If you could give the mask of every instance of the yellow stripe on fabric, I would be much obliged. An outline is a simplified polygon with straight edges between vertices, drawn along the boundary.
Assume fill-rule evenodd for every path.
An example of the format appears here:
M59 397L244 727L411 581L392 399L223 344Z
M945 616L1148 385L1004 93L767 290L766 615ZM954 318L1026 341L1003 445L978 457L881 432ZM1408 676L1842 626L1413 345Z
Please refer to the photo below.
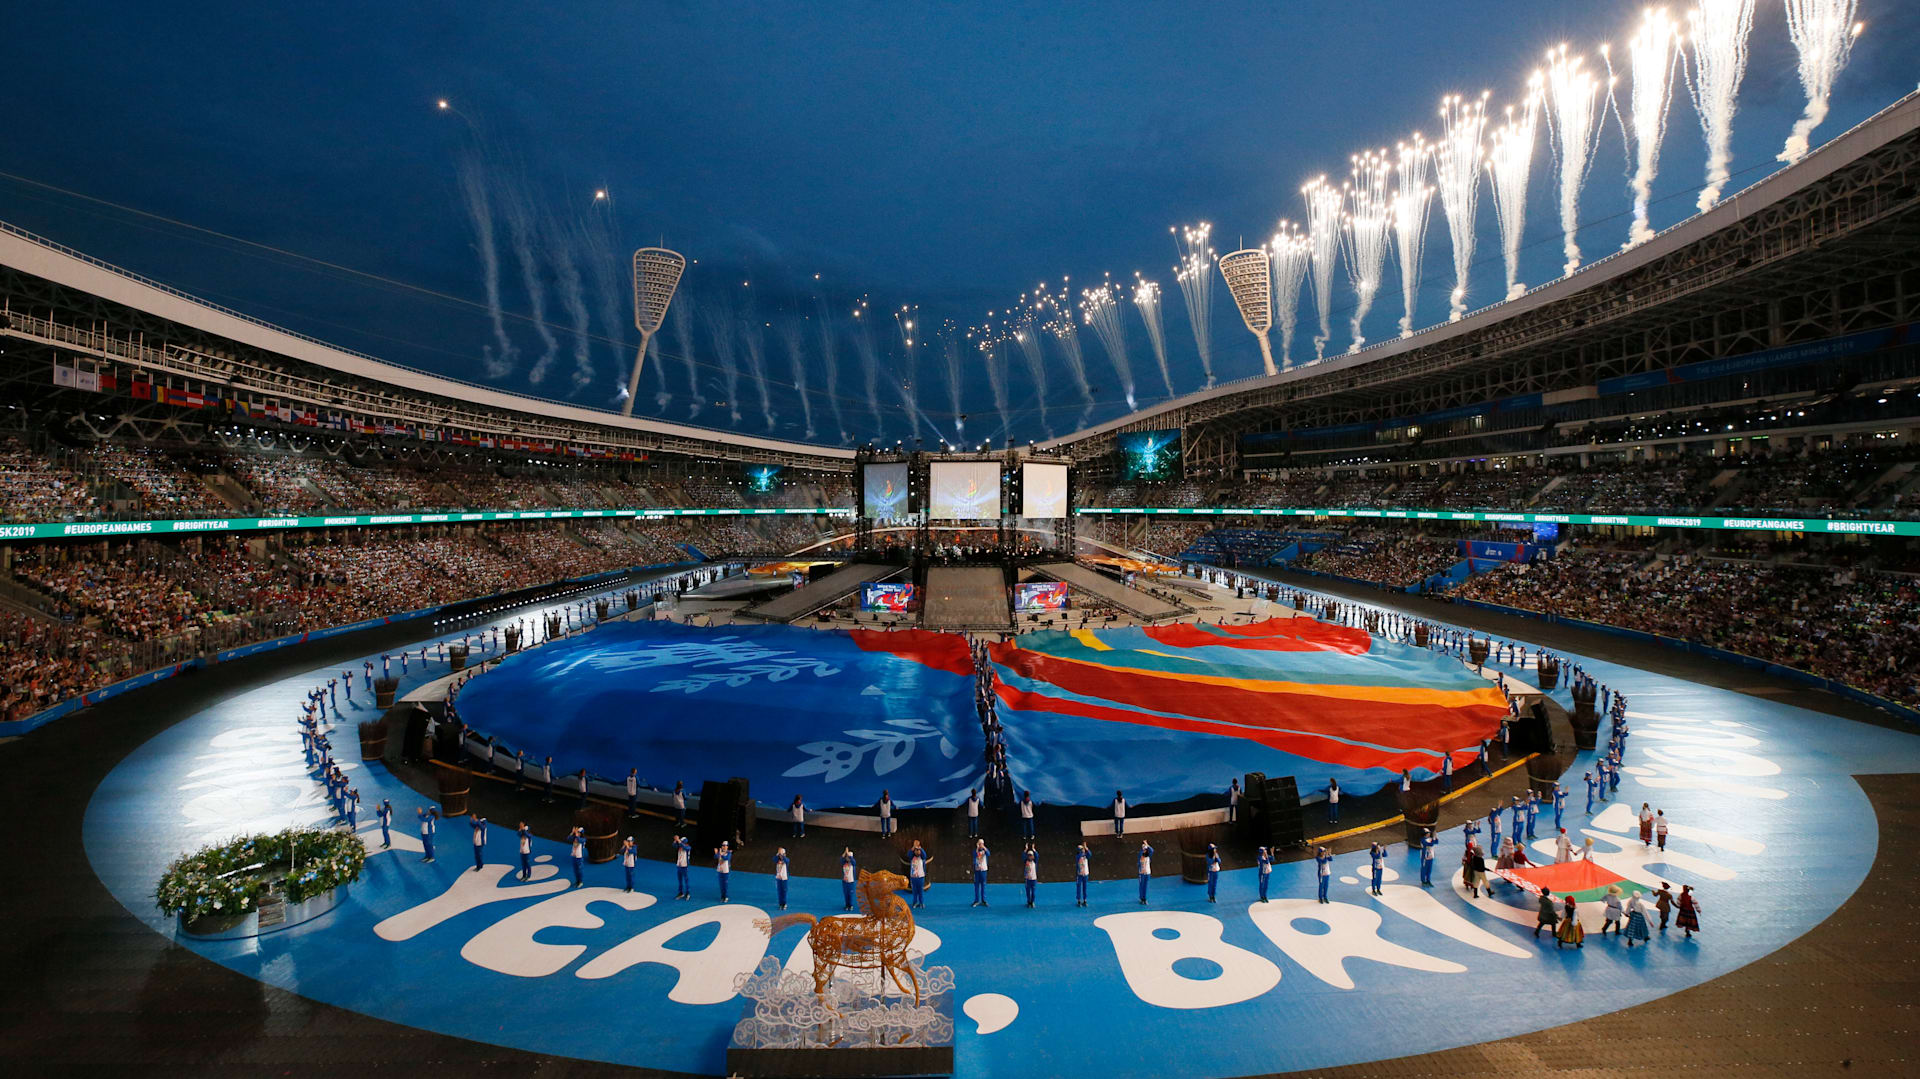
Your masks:
M1204 663L1208 661L1199 657L1177 655L1149 649L1134 649L1133 651L1143 654L1189 662L1199 662Z
M1110 651L1113 647L1098 639L1094 631L1081 629L1071 631L1071 636L1080 643L1095 651Z
M1467 690L1441 690L1416 687L1317 684L1280 681L1260 681L1205 674L1157 671L1145 668L1123 667L1058 656L1049 656L1055 660L1124 675L1165 679L1187 684L1209 684L1258 693L1280 693L1326 697L1331 699L1455 707L1471 705L1490 705L1506 709L1506 698L1495 688Z

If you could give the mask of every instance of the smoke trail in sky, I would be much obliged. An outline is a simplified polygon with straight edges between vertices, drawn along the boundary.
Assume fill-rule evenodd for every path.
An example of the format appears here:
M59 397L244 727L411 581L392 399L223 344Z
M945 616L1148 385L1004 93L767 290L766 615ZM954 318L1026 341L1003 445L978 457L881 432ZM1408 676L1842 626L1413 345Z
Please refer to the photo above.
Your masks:
M510 239L522 277L522 283L528 297L530 318L542 344L542 353L528 371L528 381L535 385L541 384L558 353L559 341L546 320L546 287L535 246L536 240L533 214L524 191L513 184L504 194L502 201Z
M700 312L711 343L713 354L723 377L731 422L737 425L741 419L739 392L739 362L735 338L737 324L724 300L705 305Z
M1451 241L1454 283L1450 296L1449 321L1458 321L1465 313L1468 281L1476 243L1477 205L1488 94L1484 91L1478 99L1470 101L1456 94L1443 98L1440 113L1443 123L1443 135L1434 148L1435 177Z
M1584 57L1572 55L1565 44L1548 51L1545 78L1546 97L1559 165L1559 213L1563 234L1564 274L1572 274L1583 261L1576 237L1579 225L1579 198L1593 161L1603 115L1600 105L1600 80L1584 68Z
M949 320L944 322L940 337L940 351L944 363L949 404L956 428L956 444L965 439L965 414L963 404L964 372L964 359L961 335L956 325Z
M1211 323L1211 293L1216 255L1210 244L1211 223L1202 222L1198 225L1181 229L1169 228L1176 236L1180 262L1175 268L1176 281L1182 293L1207 387L1216 383L1211 361L1210 327Z
M1052 430L1047 408L1047 373L1039 326L1038 307L1026 296L1022 294L1014 321L1013 337L1023 356L1034 388L1035 400L1040 421L1048 436L1052 438Z
M999 415L1001 422L998 434L1005 432L1009 423L1009 400L1005 374L1005 347L1007 338L996 325L988 324L977 328L969 334L980 354L987 374L995 408Z
M816 312L813 320L815 325L822 357L827 397L839 437L839 441L844 444L851 439L843 413L838 383L838 352L831 312L823 298L816 297Z
M1298 226L1283 218L1269 244L1269 251L1273 266L1274 297L1274 320L1280 326L1282 338L1280 367L1284 370L1289 364L1292 342L1297 328L1299 303L1312 255L1311 242Z
M907 411L910 431L918 430L916 419L921 415L918 400L917 367L917 355L921 344L918 305L903 304L892 313L902 345L901 364L891 380L898 392Z
M700 415L703 403L699 386L691 312L692 304L683 290L668 308L668 317L687 377L690 406L688 419L696 418Z
M803 412L805 431L804 437L811 438L816 434L812 404L808 390L807 371L805 356L804 328L798 318L790 317L782 320L779 332L790 362L791 373Z
M878 393L879 362L871 324L872 316L869 299L863 297L853 306L851 334L853 346L861 365L868 407L872 417L874 436L876 441L884 431L884 422Z
M1094 328L1121 382L1128 410L1137 408L1135 387L1125 341L1123 318L1118 306L1121 296L1111 281L1105 281L1096 288L1082 290L1081 312L1086 322Z
M495 338L494 344L483 346L482 360L484 373L489 378L501 378L512 371L517 353L505 330L500 292L500 268L493 216L485 182L477 159L469 155L461 158L458 168L458 178L464 204L475 233L476 249L480 257L486 302Z
M1854 40L1862 30L1862 24L1856 21L1857 0L1786 0L1785 6L1790 37L1797 49L1799 77L1808 100L1802 118L1797 120L1778 160L1790 163L1797 161L1808 152L1810 133L1826 118L1832 88L1838 74L1847 65Z
M593 363L591 353L592 330L584 283L576 257L576 245L566 231L551 223L546 230L546 252L555 277L561 303L572 323L574 369L571 383L576 391L589 385L593 377Z
M771 403L769 381L765 360L765 324L755 312L750 298L739 328L740 343L749 374L754 383L760 403L766 429L773 430L775 423Z
M1689 13L1693 66L1687 82L1699 117L1708 152L1706 183L1697 197L1697 208L1703 212L1715 205L1730 175L1731 127L1736 108L1739 89L1748 60L1748 43L1756 0L1699 0L1698 6Z
M1332 282L1341 241L1343 194L1322 175L1303 187L1302 192L1307 204L1311 261L1311 274L1319 323L1319 332L1313 339L1316 360L1324 358L1326 345L1331 337Z
M615 369L622 367L629 352L627 338L632 326L631 314L622 307L628 295L621 281L621 272L627 262L618 253L616 226L610 199L598 199L579 229L584 259L602 334L608 339L616 361ZM664 410L671 401L664 369L650 360L648 364L652 381L656 384L655 400L658 408Z
M1507 106L1505 121L1493 130L1486 157L1495 210L1503 244L1507 299L1517 298L1525 292L1525 286L1518 280L1518 259L1525 219L1526 200L1536 138L1538 114L1542 95L1543 76L1537 70L1529 79L1522 105L1516 110L1514 106Z
M1095 402L1087 372L1074 311L1068 296L1066 282L1063 278L1062 289L1058 296L1047 292L1044 283L1039 288L1039 295L1043 298L1047 313L1042 324L1042 329L1056 340L1083 394L1084 406L1077 426L1084 427L1091 414Z
M1146 279L1136 270L1136 284L1133 291L1134 306L1140 313L1169 398L1174 397L1164 330L1164 323L1160 307L1161 297L1160 288L1156 282Z
M1354 155L1351 177L1344 190L1348 208L1343 235L1346 242L1346 260L1349 276L1357 296L1351 322L1352 341L1348 352L1357 352L1365 343L1363 323L1372 306L1380 286L1391 233L1391 161L1383 150Z
M1649 220L1651 185L1656 176L1669 113L1674 77L1681 64L1681 39L1678 25L1663 8L1648 8L1628 44L1630 100L1622 114L1622 125L1634 167L1629 184L1633 199L1632 220L1623 251L1651 239L1654 233ZM1602 53L1611 69L1610 53L1603 47Z
M1425 182L1433 150L1420 134L1415 133L1410 142L1397 145L1397 168L1391 214L1403 295L1403 313L1400 323L1400 336L1411 336L1421 272L1424 246L1432 198L1433 188Z

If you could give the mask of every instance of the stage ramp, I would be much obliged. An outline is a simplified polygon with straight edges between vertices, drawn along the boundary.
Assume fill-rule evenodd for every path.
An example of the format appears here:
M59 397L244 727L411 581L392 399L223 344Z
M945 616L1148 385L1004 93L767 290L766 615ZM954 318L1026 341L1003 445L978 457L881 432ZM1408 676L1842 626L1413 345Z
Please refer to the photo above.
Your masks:
M999 567L929 567L927 573L921 624L928 629L954 631L1010 631L1012 627L1011 604L1003 570Z
M1132 588L1076 563L1051 563L1032 566L1033 573L1066 583L1073 591L1094 597L1149 623L1158 622L1193 613L1193 609L1183 604L1158 597L1136 588Z
M905 566L868 563L855 563L844 566L825 578L763 603L740 611L735 617L782 623L790 623L820 611L857 592L863 584L889 579L904 572Z

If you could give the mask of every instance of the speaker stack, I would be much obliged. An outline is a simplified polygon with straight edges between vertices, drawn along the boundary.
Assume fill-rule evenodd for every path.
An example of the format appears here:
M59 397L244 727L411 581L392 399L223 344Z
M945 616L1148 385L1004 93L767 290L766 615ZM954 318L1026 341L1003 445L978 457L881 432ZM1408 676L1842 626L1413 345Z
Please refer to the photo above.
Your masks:
M703 783L697 819L699 848L704 851L716 848L724 841L743 845L753 839L754 812L747 779L736 777L726 781L707 780Z
M1254 821L1256 842L1271 848L1299 847L1305 844L1304 819L1294 776L1268 777L1261 773L1251 773L1246 778L1246 790L1259 792L1258 801L1259 809Z

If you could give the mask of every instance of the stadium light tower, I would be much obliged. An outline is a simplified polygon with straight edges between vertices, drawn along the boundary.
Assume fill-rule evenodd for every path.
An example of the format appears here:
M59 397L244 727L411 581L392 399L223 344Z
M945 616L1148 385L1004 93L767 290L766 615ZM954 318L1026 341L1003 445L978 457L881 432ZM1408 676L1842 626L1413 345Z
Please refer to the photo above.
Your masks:
M1220 257L1219 266L1231 295L1248 330L1254 334L1259 342L1266 374L1270 376L1277 373L1268 335L1272 325L1272 287L1269 255L1265 247L1239 250Z
M622 410L623 416L631 416L649 340L660 328L687 263L684 255L662 248L649 247L637 250L633 258L635 324L641 335L637 357L627 388L627 397Z

